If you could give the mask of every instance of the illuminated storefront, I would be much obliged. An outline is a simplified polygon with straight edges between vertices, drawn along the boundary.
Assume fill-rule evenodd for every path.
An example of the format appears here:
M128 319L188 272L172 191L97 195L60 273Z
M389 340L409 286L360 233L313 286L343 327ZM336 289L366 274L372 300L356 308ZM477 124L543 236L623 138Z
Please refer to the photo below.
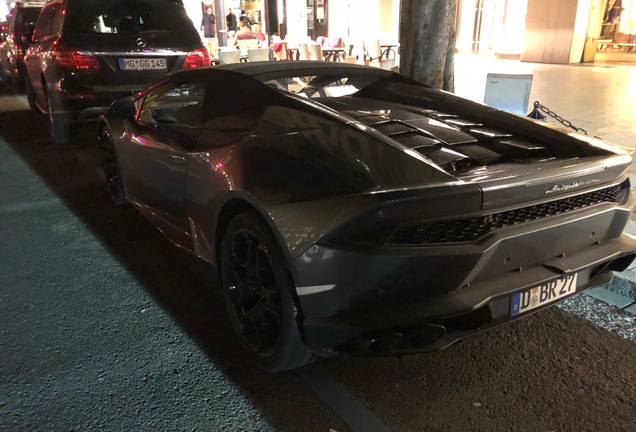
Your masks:
M400 0L266 0L266 15L267 13L270 34L276 33L289 39L300 40L310 38L314 40L319 36L329 36L366 38L373 37L389 40L397 40Z
M636 44L636 0L457 0L457 33L456 49L460 52L487 53L509 58L519 58L523 61L550 63L573 63L598 60L598 41L607 40L624 44ZM265 33L297 41L323 36L348 38L352 40L375 39L392 43L398 41L399 29L400 0L208 0L214 7L218 23L220 18L224 24L228 9L232 8L238 18L242 9L253 22L260 22ZM184 1L196 25L200 24L203 2ZM617 55L608 50L606 55ZM636 58L636 48L631 55Z
M603 3L603 19L598 36L599 39L609 40L618 43L636 43L636 0L606 0L601 3Z
M636 0L458 0L457 27L457 50L461 52L490 53L505 57L519 58L523 61L547 63L573 63L597 61L636 61L636 48L628 45L636 43ZM620 45L602 45L598 41L610 41Z
M606 62L636 62L636 0L594 0L588 28L588 42L585 49L585 61Z
M7 16L9 12L9 8L8 4L4 2L0 2L0 22L1 22L5 21Z

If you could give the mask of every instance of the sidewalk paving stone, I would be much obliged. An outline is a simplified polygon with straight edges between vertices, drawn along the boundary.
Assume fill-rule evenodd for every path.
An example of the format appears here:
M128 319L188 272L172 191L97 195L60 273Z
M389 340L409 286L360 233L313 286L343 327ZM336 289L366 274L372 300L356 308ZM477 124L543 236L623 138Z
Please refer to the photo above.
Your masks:
M615 306L621 309L625 308L633 303L633 301L630 297L620 294L608 289L602 287L600 288L594 288L586 291L587 295L602 301L610 305Z

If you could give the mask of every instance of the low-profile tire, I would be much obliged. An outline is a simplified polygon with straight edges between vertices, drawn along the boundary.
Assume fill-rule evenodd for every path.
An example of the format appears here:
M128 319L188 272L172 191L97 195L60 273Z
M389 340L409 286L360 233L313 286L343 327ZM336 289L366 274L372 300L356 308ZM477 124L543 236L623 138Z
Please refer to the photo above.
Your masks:
M102 156L102 163L108 191L113 203L117 205L123 205L128 202L126 198L118 160L110 134L107 130L103 130L99 136L99 144Z
M272 372L276 372L293 369L305 365L313 359L313 351L303 342L299 326L299 309L292 294L295 290L293 279L285 265L282 253L269 227L257 216L251 213L242 213L231 221L223 237L220 262L221 267L220 271L225 301L233 328L237 336L253 361L263 369Z
M49 124L52 141L56 144L67 144L71 142L72 138L72 124L67 114L60 113L56 113L51 104L50 94L47 92L47 105Z

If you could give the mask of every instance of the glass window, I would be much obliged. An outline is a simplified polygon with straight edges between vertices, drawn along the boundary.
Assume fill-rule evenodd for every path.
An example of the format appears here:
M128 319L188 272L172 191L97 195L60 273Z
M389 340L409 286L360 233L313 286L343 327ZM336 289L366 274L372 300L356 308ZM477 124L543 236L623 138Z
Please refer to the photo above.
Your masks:
M181 2L170 0L122 0L114 2L107 2L100 0L90 0L81 2L76 2L67 10L68 15L65 25L65 32L76 34L95 34L144 36L149 34L164 33L174 36L191 36L195 30L191 20L189 19Z
M289 77L267 80L265 84L277 89L286 91L306 97L310 98L329 97L339 97L351 95L355 93L364 87L380 79L376 76L299 76L297 77Z
M252 130L258 121L263 111L263 107L247 107L247 108L239 112L218 116L206 121L205 127L209 129L214 129L224 131L246 131L248 132Z
M334 127L333 120L318 116L313 112L300 109L281 106L271 106L266 109L253 132L256 135L270 136L285 135L295 132L320 129L327 130Z
M202 120L203 101L205 92L205 86L200 83L182 83L177 85L171 81L148 92L144 100L138 116L138 120L144 122L162 124L169 124L190 127L200 127Z
M39 40L58 33L61 27L62 11L62 2L55 2L57 3L48 4L42 10L36 25L34 39Z
M628 36L626 39L628 43L636 43L636 38L633 37L636 32L636 0L622 0L622 9L619 20L619 27L618 31L623 34Z
M10 33L14 32L15 27L17 19L17 15L15 14L9 16L8 27L8 32Z
M40 10L39 8L31 8L25 7L21 16L21 19L16 24L16 31L21 34L25 34L29 31L29 27L34 25L36 21L39 14Z

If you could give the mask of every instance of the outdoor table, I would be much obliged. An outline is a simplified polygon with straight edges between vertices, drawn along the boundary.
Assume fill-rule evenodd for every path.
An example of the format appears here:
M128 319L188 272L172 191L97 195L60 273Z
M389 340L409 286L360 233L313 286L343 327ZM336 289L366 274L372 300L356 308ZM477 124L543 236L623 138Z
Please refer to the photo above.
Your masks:
M389 59L390 52L391 54L392 52L395 59L397 55L396 49L399 48L399 44L381 44L380 46L382 51L381 52L380 59L384 58Z
M295 47L290 47L288 46L287 48L289 60L299 60L300 56L300 52L299 48Z
M325 62L326 61L331 61L338 62L342 60L346 57L346 50L343 48L323 48L322 50Z

